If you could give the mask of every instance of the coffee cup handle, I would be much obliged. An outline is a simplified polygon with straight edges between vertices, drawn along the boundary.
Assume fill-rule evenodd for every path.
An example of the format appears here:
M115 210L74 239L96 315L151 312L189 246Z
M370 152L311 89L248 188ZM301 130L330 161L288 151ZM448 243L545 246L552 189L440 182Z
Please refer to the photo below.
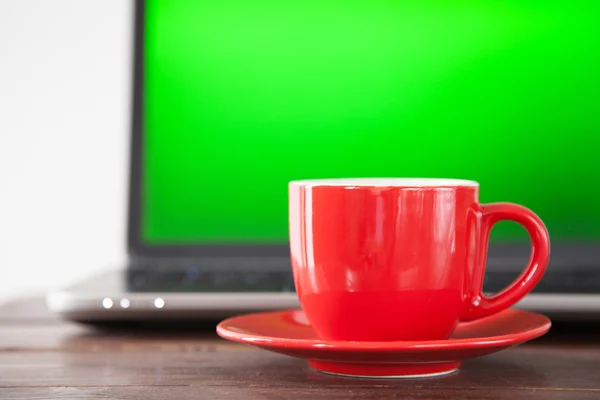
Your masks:
M481 205L481 236L478 260L472 284L467 284L466 289L471 292L467 295L468 301L461 321L469 321L485 317L503 310L515 304L531 291L541 279L545 272L549 261L550 251L550 241L548 232L544 224L538 216L526 207L511 203L492 203ZM528 266L508 287L493 295L487 296L483 294L483 281L490 233L493 225L502 220L508 220L516 222L522 225L530 235L532 250Z

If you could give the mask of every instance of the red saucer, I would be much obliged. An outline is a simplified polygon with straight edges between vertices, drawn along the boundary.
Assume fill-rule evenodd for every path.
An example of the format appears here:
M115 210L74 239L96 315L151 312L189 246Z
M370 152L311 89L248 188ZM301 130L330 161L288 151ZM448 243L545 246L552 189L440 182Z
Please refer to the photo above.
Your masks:
M541 336L550 329L551 323L548 318L540 314L513 309L509 309L489 317L471 322L459 324L451 338L446 340L424 341L363 342L353 341L325 341L318 339L301 310L293 310L252 314L234 317L223 321L217 326L217 333L223 338L287 355L306 359L310 367L321 372L346 376L388 378L397 377L426 377L443 375L457 371L462 360L490 354Z

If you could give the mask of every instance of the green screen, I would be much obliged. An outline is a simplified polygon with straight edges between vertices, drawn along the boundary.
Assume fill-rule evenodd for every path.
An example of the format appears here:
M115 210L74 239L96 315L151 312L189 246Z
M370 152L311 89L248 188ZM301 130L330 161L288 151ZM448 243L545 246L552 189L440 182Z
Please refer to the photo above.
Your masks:
M147 0L145 20L143 182L142 239L149 244L199 244L215 242L254 243L286 242L288 236L287 181L297 179L343 177L443 177L479 180L481 202L512 201L532 208L546 223L553 240L600 240L600 3L596 0L545 0L470 1L264 0ZM493 240L520 240L526 237L517 225L506 223L493 230Z

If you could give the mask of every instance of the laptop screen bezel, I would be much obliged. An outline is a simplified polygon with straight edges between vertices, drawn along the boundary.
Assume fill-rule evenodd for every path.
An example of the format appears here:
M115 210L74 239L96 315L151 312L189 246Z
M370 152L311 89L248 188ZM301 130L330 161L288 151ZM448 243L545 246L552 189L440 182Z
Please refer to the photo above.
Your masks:
M129 255L135 258L186 258L209 257L271 257L276 258L289 257L289 246L287 242L279 244L258 244L236 245L221 243L202 245L198 244L194 245L150 244L142 240L143 180L143 145L144 135L143 128L144 64L145 0L135 0L133 76L131 134L127 246ZM587 240L577 241L558 241L554 240L552 244L554 258L559 264L572 265L598 266L598 256L599 242ZM530 243L493 243L490 247L489 262L491 258L497 260L504 259L511 260L514 254L521 254L530 250Z

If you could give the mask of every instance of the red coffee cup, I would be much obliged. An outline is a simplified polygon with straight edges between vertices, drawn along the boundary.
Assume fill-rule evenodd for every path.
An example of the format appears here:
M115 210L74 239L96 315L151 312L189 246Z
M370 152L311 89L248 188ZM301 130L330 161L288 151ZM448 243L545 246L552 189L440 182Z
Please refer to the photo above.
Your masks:
M459 322L485 317L510 307L530 292L543 276L549 259L550 245L547 229L539 217L525 207L510 203L479 204L479 183L473 181L449 179L384 178L378 179L343 179L295 181L289 183L289 223L291 256L295 283L301 306L317 335L324 340L377 341L445 339L449 337ZM500 220L511 220L523 225L531 237L532 251L529 263L522 274L507 288L492 296L483 295L482 287L489 235L493 225Z

